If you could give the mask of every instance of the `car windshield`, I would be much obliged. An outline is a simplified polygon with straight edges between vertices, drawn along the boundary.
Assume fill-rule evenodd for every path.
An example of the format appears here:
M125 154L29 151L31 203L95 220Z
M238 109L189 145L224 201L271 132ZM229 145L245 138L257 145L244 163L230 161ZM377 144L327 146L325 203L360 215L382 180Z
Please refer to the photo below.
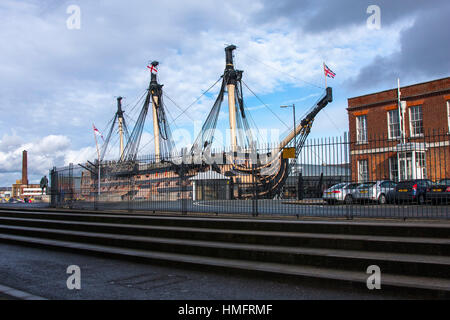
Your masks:
M400 182L397 184L397 188L409 188L413 186L413 185L418 183L418 181L414 180L412 181L404 181Z
M450 179L443 179L439 181L439 184L444 184L449 185L450 183Z
M342 183L335 185L330 188L331 189L340 189L345 187L346 185L346 183Z
M367 182L369 183L364 183L359 186L358 189L367 188L369 188L375 185L375 182Z

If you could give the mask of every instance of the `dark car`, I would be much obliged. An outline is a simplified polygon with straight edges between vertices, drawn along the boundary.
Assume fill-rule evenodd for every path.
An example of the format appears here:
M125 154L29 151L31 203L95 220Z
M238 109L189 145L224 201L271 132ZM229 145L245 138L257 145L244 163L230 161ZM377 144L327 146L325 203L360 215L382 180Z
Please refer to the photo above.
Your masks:
M397 204L397 203L410 202L414 202L418 204L424 204L427 200L427 195L433 185L433 181L426 179L416 179L412 180L408 180L404 181L398 183L394 190L389 195L390 200Z
M431 187L430 190L427 195L427 199L431 200L432 203L435 204L439 203L450 204L450 179L446 178L441 180Z

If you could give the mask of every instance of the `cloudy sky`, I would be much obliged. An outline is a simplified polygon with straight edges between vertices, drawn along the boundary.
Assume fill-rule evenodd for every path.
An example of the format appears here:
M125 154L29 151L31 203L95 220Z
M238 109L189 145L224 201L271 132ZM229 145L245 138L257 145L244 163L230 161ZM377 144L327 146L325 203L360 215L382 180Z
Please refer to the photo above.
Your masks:
M341 136L347 129L346 98L395 87L397 76L403 85L449 76L450 44L448 39L450 4L448 0L419 1L415 0L289 0L281 1L257 0L249 1L167 0L163 1L141 0L71 0L1 0L0 5L0 37L2 45L0 52L0 186L7 186L20 178L21 150L28 150L30 182L38 182L50 167L82 162L97 156L92 130L92 122L104 132L115 111L116 96L124 96L125 111L131 127L140 107L133 107L148 85L149 75L146 65L152 60L160 61L158 76L167 94L177 105L166 99L166 104L174 133L179 147L191 140L209 111L218 87L201 99L182 115L180 108L185 109L220 77L224 68L224 47L228 44L238 45L235 55L236 67L244 71L244 81L266 105L244 90L249 111L260 131L268 132L266 140L275 140L292 125L291 111L280 109L280 105L296 103L299 118L323 92L324 82L322 66L323 60L338 76L327 83L334 88L335 101L318 116L311 137ZM367 20L374 13L366 11L370 5L378 5L381 15L380 28L368 27ZM149 121L144 132L141 153L152 153L152 127ZM73 18L73 4L80 9L80 29ZM222 108L222 127L226 126L226 108Z

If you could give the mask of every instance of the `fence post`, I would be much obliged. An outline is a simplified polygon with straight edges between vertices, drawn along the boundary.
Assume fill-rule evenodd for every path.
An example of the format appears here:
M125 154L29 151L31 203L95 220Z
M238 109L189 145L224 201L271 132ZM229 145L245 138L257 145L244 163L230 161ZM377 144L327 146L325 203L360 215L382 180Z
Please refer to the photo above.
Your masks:
M181 191L180 196L181 194L182 213L182 215L187 215L187 199L184 197L186 189L185 178L185 170L184 163L183 161L181 165L182 167L180 177L181 182L180 180Z
M128 174L128 187L127 204L127 211L130 212L132 211L131 206L131 202L133 191L134 193L133 177L134 167L132 172Z
M258 196L256 179L255 172L255 168L256 164L252 164L252 174L253 190L254 194L252 204L252 216L256 217L257 215L258 217Z
M58 195L57 188L58 190L57 183L57 174L56 167L53 167L53 168L50 173L50 180L51 178L50 185L50 197L51 197L50 201L51 207L56 208L57 206ZM48 194L48 189L47 192Z
M98 184L99 186L98 178L99 180L98 173L98 168L97 171L95 174L93 174L95 178L94 181L94 186L93 190L95 191L94 194L94 210L99 210L98 203L99 199L98 194L99 190L96 190L99 188ZM97 159L97 164L99 167L99 163Z
M298 183L297 190L298 188L297 195L297 200L303 200L304 196L303 187L303 181L302 170L300 170L298 178Z
M352 160L352 156L350 151L351 149L351 139L349 139L349 135L348 132L344 132L344 163L348 163L350 168L348 181L353 182L353 175ZM349 204L345 204L346 210L346 219L349 220L353 220L353 203Z

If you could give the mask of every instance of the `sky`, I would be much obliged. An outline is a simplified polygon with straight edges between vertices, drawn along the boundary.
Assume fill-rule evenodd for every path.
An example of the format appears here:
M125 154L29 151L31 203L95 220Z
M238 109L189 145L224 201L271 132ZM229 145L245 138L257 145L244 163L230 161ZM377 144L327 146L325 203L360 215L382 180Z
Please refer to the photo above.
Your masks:
M122 96L126 118L131 128L141 105L135 104L148 87L149 77L148 62L154 60L160 61L158 76L167 97L165 103L177 147L187 146L194 139L213 104L219 85L184 112L202 93L218 80L224 69L224 48L230 44L236 44L235 67L244 71L243 80L258 98L244 87L244 97L252 123L257 125L263 140L270 142L278 141L292 125L292 109L280 109L281 105L296 104L297 122L323 93L325 85L322 63L326 63L337 75L335 79L328 79L328 85L333 87L334 101L318 115L310 138L341 136L348 130L347 98L396 87L398 77L403 86L448 76L450 71L449 0L418 1L414 0L303 0L255 0L245 3L240 0L219 1L193 0L100 0L96 1L82 0L1 0L0 5L0 38L2 45L0 53L0 186L9 186L20 178L22 150L28 150L30 183L35 183L54 166L81 163L97 157L92 124L105 134L108 123L116 112L116 96ZM153 153L151 119L147 119L139 154ZM227 110L225 102L220 115L219 133L224 137L222 144L227 146ZM112 152L117 153L114 138Z

